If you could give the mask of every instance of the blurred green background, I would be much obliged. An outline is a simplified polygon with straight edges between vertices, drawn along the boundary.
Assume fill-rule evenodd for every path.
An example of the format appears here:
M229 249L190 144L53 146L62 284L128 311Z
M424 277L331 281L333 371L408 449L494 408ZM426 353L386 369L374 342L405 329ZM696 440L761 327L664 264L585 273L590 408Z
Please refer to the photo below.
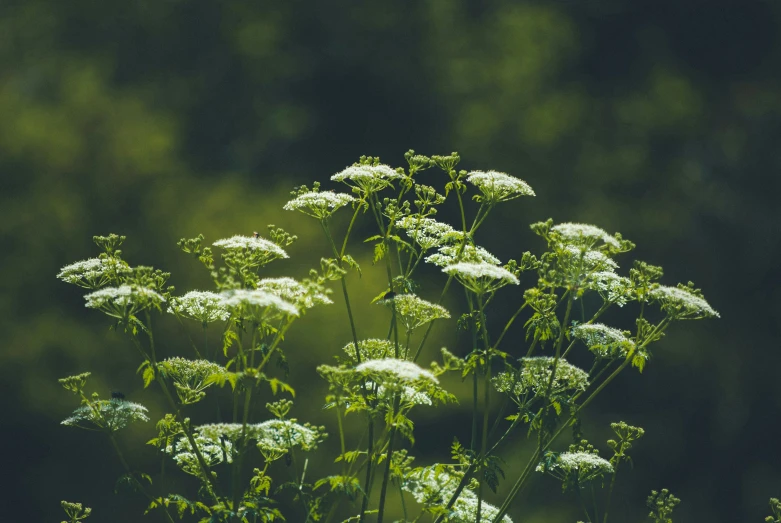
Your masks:
M462 153L461 168L502 170L529 181L539 196L500 206L477 240L504 260L543 248L526 225L545 218L594 223L637 242L635 257L666 267L665 284L694 280L723 319L674 325L643 375L628 372L588 409L586 435L605 450L606 424L620 419L646 428L647 436L636 446L634 471L627 470L612 511L619 521L643 521L647 492L667 486L682 499L679 521L758 521L767 514L767 497L781 495L779 356L781 133L781 4L771 1L621 0L426 0L393 2L216 0L147 0L109 1L3 0L0 6L0 374L4 452L0 521L60 521L59 499L83 502L95 509L91 522L137 522L144 502L135 494L111 492L121 469L104 438L58 425L76 405L55 379L87 370L93 372L92 388L105 394L116 388L160 414L159 398L131 372L139 364L127 341L107 329L107 318L83 307L82 291L54 279L61 265L97 254L90 237L111 232L126 234L125 255L132 264L150 264L175 273L171 281L180 292L208 285L208 277L175 247L176 238L204 233L209 241L279 225L300 236L287 261L274 263L269 273L302 277L327 251L316 222L280 210L292 186L327 178L365 153L400 166L409 147L423 154ZM308 314L290 334L287 349L300 401L298 418L334 426L331 415L318 410L324 389L313 367L330 360L350 337L340 303ZM454 434L464 438L465 406L418 412L417 464L443 459ZM549 478L537 478L511 513L516 522L576 521L576 507ZM121 435L135 465L154 470L151 423ZM382 289L382 277L363 255L364 278L349 280L361 304ZM185 354L186 341L169 317L162 324L166 355ZM362 335L379 335L385 320L362 306ZM523 452L511 448L504 453L509 477L517 476ZM447 327L440 326L438 344L460 348ZM322 474L331 473L324 457L335 447L327 445L316 459ZM442 184L433 172L423 172L424 183ZM518 294L510 291L498 305L517 303Z

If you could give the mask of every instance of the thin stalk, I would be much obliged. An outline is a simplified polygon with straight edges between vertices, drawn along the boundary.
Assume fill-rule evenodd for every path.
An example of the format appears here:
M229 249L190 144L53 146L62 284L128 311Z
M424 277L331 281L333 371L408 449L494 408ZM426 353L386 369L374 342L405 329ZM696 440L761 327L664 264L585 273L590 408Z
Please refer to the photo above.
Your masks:
M483 300L481 295L477 295L478 307L480 319L483 341L485 349L484 386L483 423L481 442L481 456L483 460L487 459L488 431L489 422L490 402L491 362L491 347L488 335L484 310ZM477 523L481 522L481 513L484 481L481 477L478 492Z
M124 469L129 477L135 479L133 475L132 470L126 460L123 453L120 448L112 431L108 430L107 433L114 449ZM136 481L136 485L141 492L150 502L154 501L154 497L150 495L139 481ZM174 523L174 520L168 511L168 507L163 505L164 513L167 519L170 523Z
M351 307L346 282L344 274L340 279L341 285L346 307L355 349L357 363L361 362L360 354L359 350L358 339L354 318ZM337 260L337 264L341 269L342 263L343 252L341 255L337 252L335 243L329 229L326 221L322 219L321 225L331 246L333 253ZM347 242L347 234L343 246L343 251ZM355 218L355 213L353 219Z
M618 462L616 462L612 476L606 499L605 508L604 512L603 523L607 523L608 519L608 514L612 496L617 474Z
M392 420L393 424L390 430L388 446L387 445L386 465L383 477L381 488L378 512L378 523L382 523L384 514L385 503L388 483L390 478L390 473L394 443L396 432L395 419L399 407L400 399L400 392L394 400L392 415Z
M364 496L362 501L361 510L359 518L359 523L364 523L365 519L365 515L368 505L371 487L371 482L373 454L374 424L370 421L369 426L367 458L367 465L364 486Z

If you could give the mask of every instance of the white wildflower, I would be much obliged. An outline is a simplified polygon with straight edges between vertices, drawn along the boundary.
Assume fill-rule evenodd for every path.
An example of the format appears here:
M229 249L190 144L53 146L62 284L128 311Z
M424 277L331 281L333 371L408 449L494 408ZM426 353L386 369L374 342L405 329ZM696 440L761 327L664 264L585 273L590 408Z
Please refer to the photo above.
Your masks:
M299 311L294 305L283 299L267 291L259 290L236 289L223 292L224 304L229 310L246 318L251 318L259 322L278 317L281 314L286 314L292 316L299 316Z
M146 415L147 410L143 405L116 398L109 400L98 400L82 406L75 410L71 416L60 423L65 425L88 429L94 429L95 427L113 432L123 428L135 421L147 422L150 418Z
M376 359L380 359L393 357L395 352L395 344L389 340L381 339L367 339L358 341L358 348L361 361ZM354 361L356 361L355 343L349 342L342 350Z
M428 217L412 216L406 216L395 222L396 227L405 231L408 236L421 247L424 251L442 246L442 245L459 241L463 238L463 233L456 230L451 226Z
M442 271L454 276L466 288L477 294L482 294L492 292L508 284L519 284L518 278L506 269L485 262L479 263L468 263L462 262L446 266Z
M107 258L93 258L76 262L63 267L56 276L63 281L86 288L93 289L100 287L116 279L119 275L132 273L132 269L124 262L115 258L105 257Z
M473 171L468 174L467 181L473 184L482 192L484 201L488 203L496 203L509 200L523 196L536 196L531 187L524 181L504 173L493 171Z
M232 440L225 438L213 438L200 432L201 427L197 427L193 438L200 454L208 467L213 467L224 462L232 463L234 448ZM180 437L172 444L162 449L165 453L171 455L177 464L184 472L198 477L202 477L202 471L197 457L188 438Z
M610 462L593 453L587 452L580 451L576 452L565 452L560 454L552 464L539 463L535 471L549 473L555 477L562 480L576 476L578 484L582 484L601 476L613 473L613 467Z
M225 322L230 316L230 312L224 307L224 300L222 296L216 293L208 291L190 291L183 296L172 298L168 312L172 313L201 322L203 325L220 320Z
M172 379L177 393L182 404L192 404L201 400L205 395L204 390L209 387L212 383L207 383L207 379L213 375L218 374L224 371L223 367L215 363L205 360L190 360L179 357L174 357L162 361L161 363L166 375Z
M528 394L535 396L544 396L550 383L550 396L556 396L570 392L585 390L589 386L588 373L559 357L556 369L556 374L552 384L550 380L554 361L554 357L530 357L522 359L522 366L520 374L505 372L499 373L493 380L494 386L501 392L505 392L517 398L521 398Z
M343 182L361 189L367 192L375 192L389 186L392 180L403 178L400 174L390 167L381 163L380 165L355 165L348 167L331 177L331 181L336 181Z
M429 371L423 369L416 364L408 361L391 358L375 359L365 361L358 365L355 370L360 373L371 374L385 375L396 382L409 383L425 380L434 383L438 383L438 379Z
M392 302L398 318L405 327L408 332L411 331L436 319L450 318L449 312L442 306L424 300L413 294L397 294L391 299L386 301Z
M326 295L323 289L319 289L313 286L308 286L289 277L282 277L278 278L267 278L259 280L256 289L270 293L301 308L310 308L319 304L333 304L332 300Z
M331 216L336 210L353 202L355 198L346 194L329 191L311 191L299 195L285 204L282 209L292 211L296 210L313 217L322 220Z
M445 506L457 488L460 481L460 476L441 470L441 466L435 465L414 470L407 477L402 485L403 489L411 493L418 503L429 506ZM461 493L451 508L447 521L454 523L474 523L477 519L478 495L467 487ZM491 522L495 519L499 512L498 508L483 501L481 507L481 520ZM512 523L511 517L505 516L501 519L501 523Z
M425 258L425 261L441 267L445 267L459 262L478 263L486 263L494 265L498 265L502 262L484 248L479 246L467 245L462 246L460 245L444 245L439 248L437 253L431 255Z
M253 426L253 430L256 435L258 442L258 446L262 448L279 449L291 449L294 447L300 447L306 451L315 449L325 435L318 428L308 425L301 425L293 420L281 419L272 419Z
M622 331L602 324L581 324L576 326L572 330L572 334L578 339L584 342L592 352L603 358L626 357L630 351L634 350L635 345L633 341L626 337Z
M280 247L272 241L259 237L251 237L239 235L235 235L231 237L215 241L213 245L228 251L234 250L251 252L261 258L264 263L280 258L289 258L288 254Z
M582 273L587 274L599 271L611 270L618 268L618 264L611 258L599 251L593 250L584 250L574 245L567 245L565 248L575 260L582 264Z
M719 313L712 308L705 299L691 291L676 287L664 286L660 286L650 291L650 297L654 300L659 301L663 310L680 319L694 319L714 317L720 317Z
M558 233L565 242L592 247L598 242L601 242L612 247L619 248L621 244L616 238L597 226L587 224L571 223L561 223L552 227L550 231Z
M124 318L148 307L157 306L166 301L162 295L148 288L128 285L122 285L118 287L106 287L85 295L86 307L98 309L111 316L119 318Z
M238 442L244 433L249 439L256 439L256 435L252 428L252 425L247 425L246 429L242 423L213 423L197 426L196 430L202 437L215 442L226 440L233 443Z
M377 384L370 380L366 380L365 384L368 389L372 389L376 385L376 396L390 403L394 399L394 394L400 394L400 398L402 406L425 405L433 405L431 396L425 392L408 385L396 386L388 386Z
M615 304L621 307L627 303L632 296L632 286L631 281L627 278L610 271L598 271L588 275L588 282L586 286L597 291L603 299L607 302Z

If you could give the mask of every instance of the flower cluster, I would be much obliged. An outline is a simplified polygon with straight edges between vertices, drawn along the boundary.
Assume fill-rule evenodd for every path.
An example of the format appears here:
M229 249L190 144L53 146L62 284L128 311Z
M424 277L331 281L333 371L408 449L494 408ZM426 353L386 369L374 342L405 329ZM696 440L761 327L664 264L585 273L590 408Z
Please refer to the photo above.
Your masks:
M233 463L234 444L231 439L214 439L196 430L193 439L207 466L213 467L224 462ZM161 450L171 456L177 464L184 472L198 477L202 477L202 471L196 454L188 438L182 436Z
M298 195L283 206L283 210L298 211L318 219L324 220L331 216L335 211L355 201L355 198L346 194L329 191L309 191Z
M355 370L358 372L374 378L379 377L378 383L404 383L408 384L420 381L427 381L435 384L440 381L429 371L423 369L414 363L408 361L391 358L368 360L358 365Z
M460 482L460 475L443 470L441 466L435 465L416 469L409 473L402 484L402 488L411 493L417 502L425 506L432 506L437 507L446 505ZM478 495L472 490L465 488L451 508L447 521L453 523L474 523L477 519ZM500 511L496 507L483 501L481 505L480 514L482 521L493 522ZM501 523L513 523L510 517L506 515L501 519Z
M611 258L600 251L587 249L574 245L566 245L565 249L574 260L581 265L581 274L589 274L599 271L612 270L618 268L618 264Z
M151 289L133 285L122 285L118 287L106 287L85 295L86 307L98 309L110 316L118 318L125 319L139 311L152 307L159 307L161 303L166 301L162 295Z
M395 350L395 344L389 340L381 339L367 339L358 341L358 353L360 356L360 361L389 358L394 356ZM357 363L355 346L354 342L349 342L343 349L350 359Z
M113 432L123 428L136 421L148 422L147 409L143 405L116 398L108 400L96 400L80 407L73 412L71 416L60 422L65 425L88 429L97 428Z
M650 292L650 297L661 304L662 309L672 316L677 319L694 319L716 317L720 317L719 313L712 308L704 298L692 289L685 287L658 286Z
M212 375L224 372L224 368L218 364L205 360L188 360L179 356L161 361L161 366L166 376L172 379L180 400L184 405L196 403L206 395L203 391L214 383L207 381Z
M473 263L461 262L444 267L443 272L452 275L466 288L477 294L483 294L493 292L506 285L511 284L518 285L519 281L517 277L507 270L501 267L484 262L480 263Z
M553 226L550 230L558 235L563 242L578 245L582 245L591 248L600 242L616 248L620 248L621 244L616 238L597 226L587 224L571 223L562 223Z
M599 293L603 300L621 307L634 298L632 291L632 285L630 280L611 271L597 271L587 276L587 282L584 286Z
M405 231L407 235L425 251L459 241L463 238L463 233L456 230L448 224L436 220L432 218L413 215L399 219L395 222L395 226L400 229Z
M522 357L522 366L520 374L505 372L499 373L493 380L494 385L497 390L508 394L517 399L524 398L527 394L533 397L544 396L550 383L550 397L557 397L568 392L583 391L589 386L588 373L560 358L557 363L555 376L551 384L551 376L553 369L554 357Z
M504 173L493 171L473 171L468 174L467 181L475 185L482 193L482 201L489 204L493 204L514 199L523 196L536 196L531 187L524 181Z
M183 296L172 298L169 307L168 312L198 321L204 325L217 321L225 321L230 317L230 313L225 306L223 296L209 291L190 291Z
M226 441L237 445L243 437L257 442L258 446L266 450L276 450L286 451L298 446L307 451L314 449L324 439L325 435L322 428L309 425L296 423L295 420L273 419L260 423L244 425L240 423L218 423L201 425L196 428L202 438L215 443Z
M544 462L537 465L536 471L548 473L564 481L572 481L579 486L594 479L613 472L613 467L610 462L600 457L595 452L577 451L575 452L564 452L558 455L554 461L550 462Z
M498 265L502 262L482 247L467 244L465 245L444 245L440 247L436 253L425 258L426 262L442 267L446 267L459 262L474 263L485 263L493 265Z
M576 326L571 330L574 337L584 342L591 351L601 358L611 359L618 357L626 357L629 353L634 351L635 343L625 336L623 332L617 329L609 327L602 324L597 323L593 324L581 324Z
M436 319L450 318L449 312L442 306L424 300L413 294L399 294L387 301L392 303L398 318L407 331L409 332Z
M239 266L244 265L248 267L256 267L265 265L277 259L285 259L289 257L285 250L275 243L259 236L250 236L235 235L231 237L215 241L213 245L221 248L225 251L223 256L226 260L230 260L230 264L234 266Z
M227 309L241 318L248 318L260 323L277 318L281 315L298 316L299 312L298 308L289 302L269 292L262 290L257 290L237 289L223 292L224 304Z
M381 164L376 165L360 164L348 167L332 176L331 180L345 183L368 193L376 192L385 188L391 185L391 181L402 178L403 176L387 165Z
M131 273L132 269L123 261L112 257L103 257L84 260L67 265L61 269L57 276L62 281L90 289L96 289L113 281L117 280L119 276Z
M326 295L326 291L320 286L314 284L306 285L292 278L286 277L278 278L267 278L259 280L257 284L257 289L274 295L292 304L301 309L307 309L316 305L327 304L333 304L332 300Z

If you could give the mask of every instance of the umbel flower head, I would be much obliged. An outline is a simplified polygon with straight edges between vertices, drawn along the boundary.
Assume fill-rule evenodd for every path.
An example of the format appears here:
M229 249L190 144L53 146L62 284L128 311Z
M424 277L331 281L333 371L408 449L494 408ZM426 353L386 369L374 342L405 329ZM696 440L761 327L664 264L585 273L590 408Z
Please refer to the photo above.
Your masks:
M217 321L225 321L230 317L230 313L225 306L223 296L213 292L207 291L190 291L183 296L172 298L169 307L168 312L198 321L204 325Z
M225 252L223 256L232 260L236 260L233 265L243 264L249 267L256 267L265 265L274 260L279 259L285 259L289 257L287 253L280 246L273 242L258 236L251 237L239 235L236 235L229 238L217 240L212 245L222 248Z
M205 360L189 360L179 357L165 359L161 364L164 374L172 379L181 403L185 405L196 403L205 397L205 390L214 382L207 382L208 378L225 370L221 365Z
M412 494L416 501L427 508L436 509L446 505L459 484L460 480L458 473L450 473L444 465L433 465L416 469L409 473L402 484L402 488ZM465 488L461 493L449 511L447 521L451 523L474 523L477 519L478 495L472 490ZM485 522L493 522L500 511L494 506L483 501L481 507L481 520ZM510 516L503 516L500 523L512 523Z
M508 394L518 400L527 396L540 397L544 395L549 385L554 363L554 357L522 357L522 366L520 374L505 372L500 373L493 379L494 385L497 390ZM588 373L569 363L560 357L556 366L556 373L550 389L550 397L557 397L569 392L582 391L588 387Z
M207 466L212 467L224 462L232 463L233 459L234 448L232 440L225 438L212 438L200 432L200 427L198 427L193 437L196 445ZM169 445L162 449L166 454L171 455L175 462L186 473L198 477L202 477L202 471L197 457L188 438L181 436Z
M355 201L355 198L346 194L329 191L308 191L298 195L283 206L283 210L294 211L298 211L318 219L323 220L327 219L337 210Z
M296 306L285 300L269 292L261 290L256 290L237 289L223 292L224 304L227 309L241 318L248 318L260 323L273 319L278 318L283 315L295 316L299 316L299 311Z
M475 197L480 201L490 204L511 200L523 196L535 196L534 192L530 186L522 180L501 172L493 171L473 171L468 174L467 181L475 185L482 192L482 197Z
M320 304L333 304L332 300L326 295L326 289L313 283L305 284L288 277L282 277L278 278L267 278L259 280L256 289L273 294L301 309L307 309Z
M477 294L483 294L493 292L506 285L511 284L519 285L519 281L517 277L507 270L485 262L479 263L468 263L462 262L446 266L443 270L443 272L453 275L463 286Z
M482 247L467 244L465 245L444 245L438 248L438 252L427 257L425 261L441 267L445 267L459 262L474 263L485 263L493 265L498 265L502 262Z
M103 257L101 258L93 258L76 262L63 267L57 275L58 278L67 283L90 289L96 289L109 283L116 282L120 276L129 274L133 271L125 262L119 259L111 257Z
M85 295L86 307L98 309L110 316L124 319L142 310L152 307L159 307L161 303L166 301L162 295L151 289L134 285L122 285L118 287L106 287Z
M610 462L598 456L595 452L579 451L560 453L553 461L540 463L535 470L539 472L545 472L565 482L570 482L576 485L582 485L592 480L613 472L613 467Z
M216 442L225 441L237 444L243 436L252 441L256 441L259 447L268 450L276 449L286 451L298 446L306 451L314 449L324 439L325 435L321 428L307 424L301 425L294 420L280 419L272 419L261 423L250 424L245 427L240 423L223 423L207 424L197 427L198 433L205 439Z
M654 289L650 292L651 299L660 303L662 310L666 312L675 319L696 319L716 317L720 317L719 313L713 309L697 290L690 287L680 285L679 287L659 286Z
M456 230L448 224L440 222L432 218L413 215L403 217L395 222L396 227L405 231L407 235L425 251L462 240L463 233Z
M386 301L391 302L395 309L397 316L408 332L409 332L436 319L446 318L450 318L449 312L443 307L424 300L413 294L398 294Z
M635 343L631 340L620 330L596 323L597 324L581 324L576 326L571 330L574 337L584 342L590 351L594 352L598 357L607 359L619 357L626 357L630 351L634 351Z
M600 243L616 248L620 248L621 244L616 237L612 236L602 229L594 225L574 223L561 223L552 227L550 231L558 235L560 240L565 243L593 248Z
M395 350L395 344L389 340L381 339L367 339L358 341L358 352L360 356L360 361L389 358L394 356ZM355 346L354 342L350 342L342 349L353 362L357 363Z
M64 425L88 429L96 428L113 432L123 428L135 421L150 421L146 414L147 410L143 405L116 398L108 400L96 400L82 406L75 410L72 415L61 422Z
M379 191L391 185L391 181L402 178L402 175L397 172L388 165L380 164L373 165L369 164L357 164L352 166L348 167L332 176L331 180L345 183L365 193L370 193Z
M409 384L422 381L426 381L434 384L438 383L438 379L429 371L423 369L416 364L408 361L390 358L363 361L355 370L366 375L378 383L384 385L392 383L398 383Z
M301 425L294 420L282 419L272 419L255 425L253 429L257 435L258 447L262 449L283 449L290 450L295 447L299 447L305 451L314 450L321 441L325 438L325 434L321 428L307 424Z
M632 284L630 280L611 271L598 271L589 275L585 286L593 290L597 291L604 301L610 303L615 304L621 307L631 300L635 299L632 290Z

